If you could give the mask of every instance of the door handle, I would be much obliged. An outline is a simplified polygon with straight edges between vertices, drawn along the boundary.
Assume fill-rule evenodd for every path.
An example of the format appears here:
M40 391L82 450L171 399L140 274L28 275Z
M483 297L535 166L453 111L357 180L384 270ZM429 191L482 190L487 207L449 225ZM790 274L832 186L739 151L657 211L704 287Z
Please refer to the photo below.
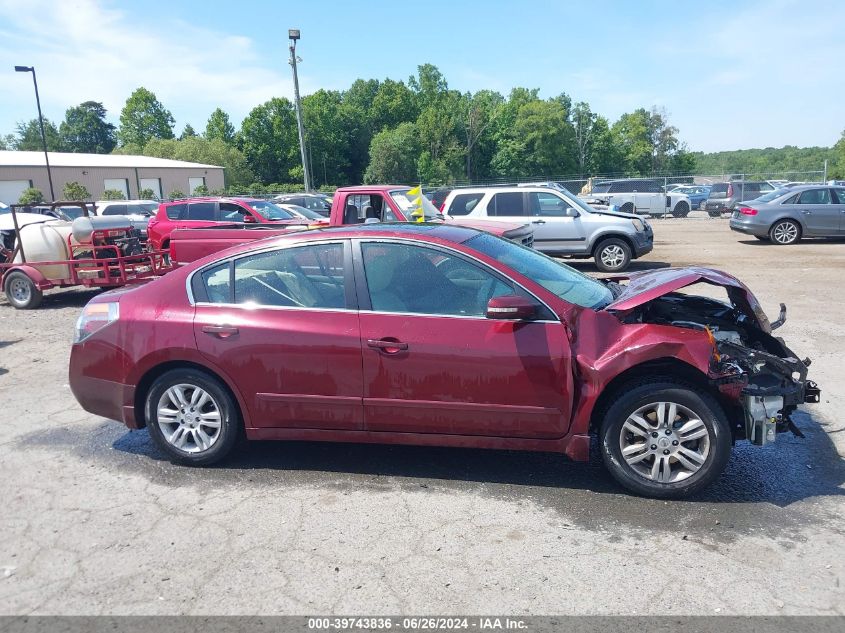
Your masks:
M810 215L812 212L809 210L802 210L802 213L806 215Z
M239 333L239 328L229 325L206 325L202 327L202 331L205 333L216 337L222 339L228 338Z
M366 344L370 347L389 354L394 354L408 349L408 344L406 343L394 340L376 339L368 339Z
M536 220L531 222L534 224L544 224L546 223L545 220Z

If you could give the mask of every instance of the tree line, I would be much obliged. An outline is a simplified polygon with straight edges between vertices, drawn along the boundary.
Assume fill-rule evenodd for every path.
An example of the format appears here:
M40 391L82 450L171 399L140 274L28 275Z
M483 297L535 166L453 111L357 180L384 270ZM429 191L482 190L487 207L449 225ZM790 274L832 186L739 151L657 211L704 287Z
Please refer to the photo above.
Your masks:
M346 91L319 90L302 98L309 166L314 183L324 186L384 182L443 184L537 177L596 175L644 176L683 173L720 173L819 169L825 157L830 159L832 176L845 167L845 136L832 148L788 148L706 154L688 151L663 110L638 108L613 121L593 111L587 102L574 102L567 93L541 100L538 89L513 88L507 96L492 90L462 92L449 88L445 76L432 64L423 64L408 81L356 79ZM48 148L55 151L138 154L225 166L228 189L257 191L289 188L303 181L294 106L288 98L276 97L252 109L237 130L224 110L216 108L199 133L188 123L177 137L172 114L152 92L142 87L133 92L121 111L118 127L108 122L103 104L91 100L69 109L60 125L44 120ZM42 149L37 119L18 124L15 134L0 139L4 147L25 150Z

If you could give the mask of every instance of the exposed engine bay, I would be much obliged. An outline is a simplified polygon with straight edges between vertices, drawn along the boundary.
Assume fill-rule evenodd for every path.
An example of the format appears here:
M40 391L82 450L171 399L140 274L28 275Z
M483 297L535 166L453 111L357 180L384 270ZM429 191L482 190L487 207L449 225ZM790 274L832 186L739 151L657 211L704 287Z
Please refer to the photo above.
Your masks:
M806 380L810 359L800 360L784 343L783 339L772 336L771 331L782 325L786 317L786 309L782 304L779 319L770 325L763 315L749 314L748 310L708 297L671 292L653 299L620 316L624 323L651 323L703 331L710 339L714 347L710 370L710 381L722 396L723 403L734 421L735 437L747 439L756 445L764 445L776 440L776 433L789 430L799 437L803 436L790 417L799 404L819 402L820 391L814 382Z

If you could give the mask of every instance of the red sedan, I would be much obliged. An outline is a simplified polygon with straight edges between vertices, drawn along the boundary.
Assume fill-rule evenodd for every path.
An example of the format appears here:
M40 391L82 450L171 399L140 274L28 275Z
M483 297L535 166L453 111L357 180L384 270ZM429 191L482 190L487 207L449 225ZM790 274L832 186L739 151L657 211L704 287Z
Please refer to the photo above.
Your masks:
M789 416L801 402L818 400L818 388L806 379L807 367L770 332L772 328L749 289L730 275L706 269L669 269L632 275L627 283L597 281L535 251L475 229L445 224L382 224L307 231L236 246L183 267L145 286L101 294L86 306L79 320L70 361L70 386L86 411L122 421L131 429L147 427L155 442L175 461L199 466L225 458L243 431L247 438L420 444L562 452L576 460L588 460L591 434L600 436L606 465L619 482L637 493L666 498L687 495L707 485L725 468L734 438L765 445L793 426ZM730 303L673 292L699 280L727 287Z

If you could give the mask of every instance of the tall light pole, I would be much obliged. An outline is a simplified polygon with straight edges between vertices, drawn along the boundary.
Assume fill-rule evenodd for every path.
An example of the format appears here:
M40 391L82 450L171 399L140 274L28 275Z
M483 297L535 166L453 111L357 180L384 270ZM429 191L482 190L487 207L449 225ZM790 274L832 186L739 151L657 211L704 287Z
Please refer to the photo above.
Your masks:
M306 192L311 191L311 184L305 139L305 133L302 115L298 81L296 47L296 42L300 37L300 29L289 29L290 49L290 58L289 62L292 67L294 85L295 107L298 128L298 132L304 176L304 184Z
M18 65L14 67L16 72L31 72L34 84L40 130L48 178L50 189L51 201L56 201L54 190L50 166L42 113L41 110L36 75L34 66L32 67Z

